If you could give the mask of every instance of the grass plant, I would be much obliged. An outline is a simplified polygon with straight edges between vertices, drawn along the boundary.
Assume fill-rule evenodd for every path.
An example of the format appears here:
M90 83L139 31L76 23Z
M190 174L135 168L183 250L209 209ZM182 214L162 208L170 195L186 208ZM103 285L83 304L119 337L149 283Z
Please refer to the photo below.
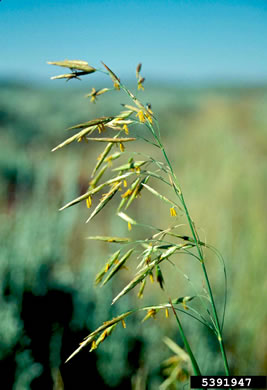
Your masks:
M128 234L122 237L115 234L111 236L89 236L88 239L118 244L119 248L110 257L96 276L95 283L104 285L117 276L122 269L137 257L138 261L135 273L128 283L117 293L112 302L113 304L134 289L139 287L138 298L143 297L147 280L155 281L164 292L166 301L163 303L131 309L105 322L83 340L78 348L68 357L67 362L82 349L90 346L90 351L96 349L121 323L126 328L126 318L139 312L145 312L144 321L158 316L163 311L168 319L170 310L176 319L181 337L195 375L201 375L201 370L184 329L180 315L186 315L209 329L217 340L226 376L230 373L223 338L223 328L225 312L227 283L225 265L222 257L216 249L200 239L199 233L189 211L184 194L166 150L160 130L159 124L150 104L144 104L138 96L143 89L145 79L141 75L141 63L136 67L137 93L133 93L108 66L102 63L103 68L94 68L84 61L73 61L65 60L49 64L69 68L71 72L51 78L54 79L68 79L77 78L97 72L107 75L113 83L113 87L92 90L87 96L93 103L105 93L124 93L128 100L122 104L122 109L114 115L96 118L73 126L67 130L76 132L51 151L56 151L74 142L105 143L104 151L96 158L96 163L92 170L91 178L86 192L60 208L61 211L83 201L92 211L86 222L90 222L104 207L110 207L117 216L127 224ZM168 293L168 281L163 277L162 266L165 262L171 267L177 267L181 255L186 256L189 262L197 263L205 283L200 292L195 285L196 294L191 296L171 297ZM140 221L129 211L145 190L162 202L169 205L170 221L169 226L161 226L160 219L155 226L147 221ZM223 267L225 282L225 298L222 314L219 316L206 265L206 251L211 251L213 255L219 259L219 265ZM147 233L144 237L136 238L132 231L139 228ZM147 153L140 153L139 141L148 144ZM187 225L180 223L179 219L184 219ZM196 300L199 304L196 309L193 304ZM133 143L137 143L133 149L129 145ZM185 229L188 233L184 234Z

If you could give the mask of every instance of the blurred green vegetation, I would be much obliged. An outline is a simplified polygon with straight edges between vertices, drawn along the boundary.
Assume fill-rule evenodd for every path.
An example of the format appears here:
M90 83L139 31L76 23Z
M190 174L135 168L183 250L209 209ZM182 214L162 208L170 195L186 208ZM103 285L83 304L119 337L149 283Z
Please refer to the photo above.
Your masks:
M94 286L94 277L115 247L84 240L87 235L128 234L123 223L117 220L109 210L103 212L90 224L84 224L89 212L83 203L59 213L58 208L86 190L95 159L104 146L96 147L92 144L72 144L51 155L50 150L67 136L64 129L79 122L120 111L120 104L125 102L123 95L115 92L112 97L103 95L95 106L82 96L91 91L87 80L78 88L71 88L67 82L58 88L36 87L6 83L0 86L0 238L1 242L0 257L0 365L8 370L9 389L40 389L40 383L50 388L61 389L55 385L60 371L67 390L73 388L67 371L73 369L72 374L89 381L88 375L99 375L99 387L128 388L138 375L147 377L147 389L157 389L163 380L161 362L172 354L161 340L165 334L180 342L174 318L150 320L141 325L139 316L127 321L127 329L118 329L92 354L84 353L66 368L62 363L85 336L106 320L136 305L137 291L125 297L114 306L110 306L112 299L129 278L135 267L123 271L121 277L101 289ZM151 102L160 123L163 140L171 158L193 217L202 239L217 247L224 256L227 265L229 288L224 335L232 373L238 375L266 373L267 363L265 352L267 348L266 311L265 299L267 280L264 263L266 231L267 123L267 87L155 88L145 90L142 100ZM199 325L182 318L203 372L208 374L223 373L216 345ZM168 206L161 205L150 194L145 194L133 205L136 217L164 228L170 221ZM193 294L183 277L165 265L163 269L169 293L174 297ZM223 302L222 272L218 263L209 257L208 266L217 302ZM137 304L164 302L166 297L154 283L147 288L146 298ZM178 267L201 285L197 266L182 259ZM140 151L148 153L148 147L138 141Z

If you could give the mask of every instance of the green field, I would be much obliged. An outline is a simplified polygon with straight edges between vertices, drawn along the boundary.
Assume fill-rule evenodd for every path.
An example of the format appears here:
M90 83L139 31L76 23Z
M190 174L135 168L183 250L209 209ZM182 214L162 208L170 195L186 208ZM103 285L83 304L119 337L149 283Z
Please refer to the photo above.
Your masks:
M100 288L94 286L94 277L107 258L118 247L95 243L84 238L90 235L116 235L128 235L127 226L112 215L109 209L100 214L90 224L85 224L89 212L84 203L58 213L61 206L86 191L93 165L103 146L97 148L92 144L72 144L52 154L50 150L67 137L65 129L77 123L120 111L120 103L124 102L122 95L114 93L114 98L104 95L95 106L83 97L92 88L87 80L77 89L66 83L58 88L41 87L8 83L0 85L0 241L0 367L8 371L7 380L10 388L17 390L47 388L62 389L61 376L66 389L72 389L74 378L77 385L95 380L100 388L146 389L142 383L133 387L130 383L147 382L147 389L158 389L164 378L161 363L173 354L161 340L166 335L181 344L174 318L165 319L161 317L141 323L142 316L136 316L127 321L127 329L119 328L95 352L84 351L65 366L63 362L88 333L110 318L134 306L164 302L167 296L156 283L150 285L143 300L139 302L136 289L111 308L112 299L130 278L134 270L134 262L107 286ZM267 370L266 293L267 278L265 270L267 147L267 88L239 86L197 87L154 87L147 87L142 100L150 102L161 126L162 137L182 187L193 218L203 240L217 247L224 256L228 274L228 300L224 331L224 336L232 375L265 375ZM205 374L224 374L217 348L207 332L198 325L181 318ZM130 214L163 227L169 223L169 208L147 193L135 202ZM164 266L163 271L172 296L192 295L191 288L179 272L174 273L172 267ZM207 262L217 303L222 307L223 297L223 276L217 261L211 257ZM178 267L200 286L202 282L195 264L182 259ZM144 142L138 141L139 152L148 153L149 146ZM132 234L148 234L145 230L140 233L133 230Z

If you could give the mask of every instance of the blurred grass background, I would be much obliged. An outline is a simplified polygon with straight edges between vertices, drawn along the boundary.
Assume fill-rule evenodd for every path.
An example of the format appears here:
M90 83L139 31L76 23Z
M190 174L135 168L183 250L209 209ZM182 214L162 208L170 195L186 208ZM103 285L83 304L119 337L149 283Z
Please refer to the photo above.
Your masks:
M93 144L73 144L51 155L50 150L65 138L64 128L95 117L121 111L119 104L125 102L123 95L103 96L95 106L83 97L90 90L85 81L81 87L75 89L67 84L52 88L8 83L0 84L0 210L1 218L0 281L0 354L2 372L6 372L7 388L18 390L47 388L62 389L73 389L95 380L99 388L130 388L139 374L147 383L147 389L158 389L163 379L160 363L172 354L161 340L165 334L180 342L174 318L153 320L141 324L138 316L127 321L127 329L118 330L93 353L83 352L66 366L63 362L85 336L104 321L136 305L136 291L118 302L114 308L110 306L112 299L132 273L133 269L122 271L122 277L101 289L94 286L94 276L115 249L83 239L89 235L128 234L123 225L107 210L88 225L84 223L89 213L84 203L59 213L58 208L85 191L98 151ZM218 248L225 258L229 280L229 290L224 335L232 373L236 375L257 375L266 373L267 366L266 291L267 278L265 270L267 142L267 87L152 87L145 91L143 101L150 101L159 120L164 142L172 160L194 220L202 238ZM182 318L204 373L223 373L217 347L204 330ZM169 221L169 208L160 205L152 196L145 195L135 203L135 214L144 220L146 215L164 227ZM192 294L180 273L174 274L171 268L163 267L165 278L174 297ZM217 302L223 299L222 273L217 263L210 259L208 265ZM161 296L158 286L152 284L147 290L147 302L154 303L165 301L167 296ZM198 272L197 268L183 260L180 267L194 278ZM147 145L140 144L140 151L147 151Z

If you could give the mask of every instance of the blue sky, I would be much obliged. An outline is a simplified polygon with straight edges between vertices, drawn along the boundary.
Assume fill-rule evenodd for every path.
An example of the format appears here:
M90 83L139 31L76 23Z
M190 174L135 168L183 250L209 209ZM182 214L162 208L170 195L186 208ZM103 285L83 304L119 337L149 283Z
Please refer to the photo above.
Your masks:
M58 72L56 68L46 65L46 61L69 59L84 59L95 67L102 60L123 76L128 76L135 68L138 62L142 61L144 74L152 79L179 81L233 80L250 82L267 80L267 0L235 0L222 1L190 0L134 0L100 0L96 1L68 0L39 1L35 0L1 0L0 5L0 77L15 75L22 78L32 78L44 81Z

